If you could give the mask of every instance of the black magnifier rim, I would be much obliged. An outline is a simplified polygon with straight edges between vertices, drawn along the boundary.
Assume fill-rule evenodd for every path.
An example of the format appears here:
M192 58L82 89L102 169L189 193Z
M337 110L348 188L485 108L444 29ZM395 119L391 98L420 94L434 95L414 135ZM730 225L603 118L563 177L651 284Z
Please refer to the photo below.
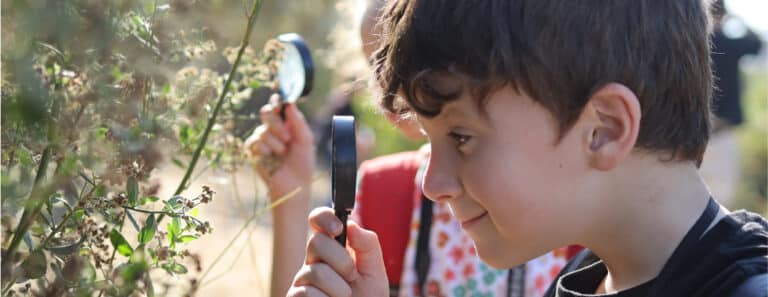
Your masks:
M332 196L334 209L341 211L349 211L354 207L355 199L357 170L356 149L355 126L355 120L353 116L333 116L332 125L332 170L331 174L332 182Z
M304 87L301 93L300 97L307 96L311 91L313 86L314 70L314 64L312 58L311 53L303 38L299 34L295 33L286 33L278 36L277 39L278 41L291 44L295 46L301 57L302 62L305 72L305 80Z

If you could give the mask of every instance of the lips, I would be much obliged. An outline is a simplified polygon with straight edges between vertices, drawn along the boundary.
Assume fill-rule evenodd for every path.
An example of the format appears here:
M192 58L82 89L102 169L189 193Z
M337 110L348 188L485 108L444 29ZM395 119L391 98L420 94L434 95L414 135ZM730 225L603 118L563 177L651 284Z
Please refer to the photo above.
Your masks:
M480 219L484 218L487 214L487 212L484 212L472 218L462 221L461 224L462 228L467 228L471 227L474 223L478 222Z

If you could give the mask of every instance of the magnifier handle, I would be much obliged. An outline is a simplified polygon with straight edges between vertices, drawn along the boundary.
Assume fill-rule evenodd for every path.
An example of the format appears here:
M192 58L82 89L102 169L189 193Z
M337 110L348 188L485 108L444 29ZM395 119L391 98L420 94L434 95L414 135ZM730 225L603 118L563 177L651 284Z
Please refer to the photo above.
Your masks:
M343 226L342 233L334 238L344 247L346 246L347 224L347 218L349 214L349 211L336 209L335 211L335 215L341 220Z
M280 112L279 112L281 120L284 122L285 122L286 114L286 104L289 104L287 103L281 103L279 107L280 108Z

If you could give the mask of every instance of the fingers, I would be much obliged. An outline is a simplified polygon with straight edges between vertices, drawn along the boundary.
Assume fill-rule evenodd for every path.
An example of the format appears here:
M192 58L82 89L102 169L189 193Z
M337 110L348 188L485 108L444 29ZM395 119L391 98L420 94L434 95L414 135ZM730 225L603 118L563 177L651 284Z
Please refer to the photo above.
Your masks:
M288 144L284 142L273 134L271 133L267 133L263 135L263 143L266 147L268 151L262 155L271 155L273 154L278 155L282 155L286 152Z
M295 286L291 288L286 296L293 297L327 297L329 296L319 289L309 286L301 286L297 287Z
M317 263L310 265L306 265L301 268L295 277L293 287L306 288L305 291L318 290L322 293L328 296L352 296L352 291L349 285L335 270L325 263ZM317 292L313 292L312 294L318 293Z
M330 266L345 279L351 281L357 278L357 271L353 260L348 251L333 238L342 232L342 225L331 209L326 207L317 208L311 212L309 219L310 226L315 232L310 238L307 245L307 257L305 262L309 265L320 262L325 263Z
M268 131L272 134L276 136L280 139L285 142L289 141L291 137L290 132L283 121L280 117L280 105L268 104L263 106L260 110L260 116L262 123L262 125L266 126ZM276 95L272 97L273 99Z
M280 119L278 106L279 102L279 96L273 95L270 100L271 103L263 106L260 111L260 117L263 125L258 126L245 142L245 148L250 155L255 157L262 156L267 156L275 154L280 155L284 154L287 150L291 137L291 133L285 123Z
M331 267L335 272L348 281L352 281L357 278L357 274L355 264L348 251L343 247L334 239L323 233L314 233L308 242L307 248L306 265L313 265L321 262Z
M283 155L287 150L288 144L281 139L268 129L270 128L265 125L261 125L255 129L252 135L246 140L245 145L246 150L252 157L265 156L269 156L274 154L279 155Z
M327 207L313 209L309 218L310 225L315 232L310 239L307 246L307 256L305 264L295 277L289 296L347 296L356 295L385 296L388 291L388 283L380 246L377 235L373 232L364 229L352 221L349 221L348 237L349 247L345 249L332 238L341 232L342 225L333 213L333 210Z
M354 221L348 221L347 236L350 248L354 251L354 255L356 263L356 271L363 275L386 280L386 270L384 265L383 256L377 234L372 231L366 230L361 227Z
M295 104L289 104L284 106L286 115L286 121L290 127L290 134L295 137L297 142L302 143L314 143L313 139L313 135L309 126L304 116Z
M314 209L310 212L309 219L309 224L313 231L326 234L332 237L336 236L340 234L343 226L341 221L334 215L334 210L328 207L319 207Z

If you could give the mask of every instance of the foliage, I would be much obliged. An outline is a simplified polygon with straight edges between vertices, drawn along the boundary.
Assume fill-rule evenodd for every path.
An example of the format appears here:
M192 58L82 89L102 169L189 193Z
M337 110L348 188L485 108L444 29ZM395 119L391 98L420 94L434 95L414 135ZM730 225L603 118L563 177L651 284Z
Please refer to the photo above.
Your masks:
M385 117L381 115L380 107L376 106L376 101L367 99L372 95L361 92L361 98L353 100L353 109L358 117L361 124L371 128L374 132L376 136L376 144L371 155L378 156L399 152L413 150L417 150L425 142L410 140L407 138L393 125Z
M246 47L261 1L246 1L245 28L240 48L221 48L207 29L179 27L177 21L188 16L195 1L185 0L158 1L152 0L88 1L39 0L35 1L11 1L2 6L2 140L2 226L3 230L2 295L18 294L53 296L117 296L161 294L170 287L183 286L192 295L200 284L193 274L202 272L200 258L186 249L187 244L212 231L210 223L199 218L199 208L213 200L214 190L207 186L194 193L185 191L201 156L207 166L234 170L243 163L241 122L255 118L253 111L243 109L260 88L271 86L279 47L271 40L261 53ZM187 172L172 197L157 197L160 181L152 177L153 170L167 157ZM177 279L187 279L189 283L158 283L152 271L163 271ZM220 74L222 64L232 71Z
M741 163L741 172L740 183L737 190L736 208L744 208L768 216L768 92L768 87L765 83L768 79L768 73L763 67L763 71L746 72L746 88L744 94L744 108L747 122L737 130L740 150L739 155Z

